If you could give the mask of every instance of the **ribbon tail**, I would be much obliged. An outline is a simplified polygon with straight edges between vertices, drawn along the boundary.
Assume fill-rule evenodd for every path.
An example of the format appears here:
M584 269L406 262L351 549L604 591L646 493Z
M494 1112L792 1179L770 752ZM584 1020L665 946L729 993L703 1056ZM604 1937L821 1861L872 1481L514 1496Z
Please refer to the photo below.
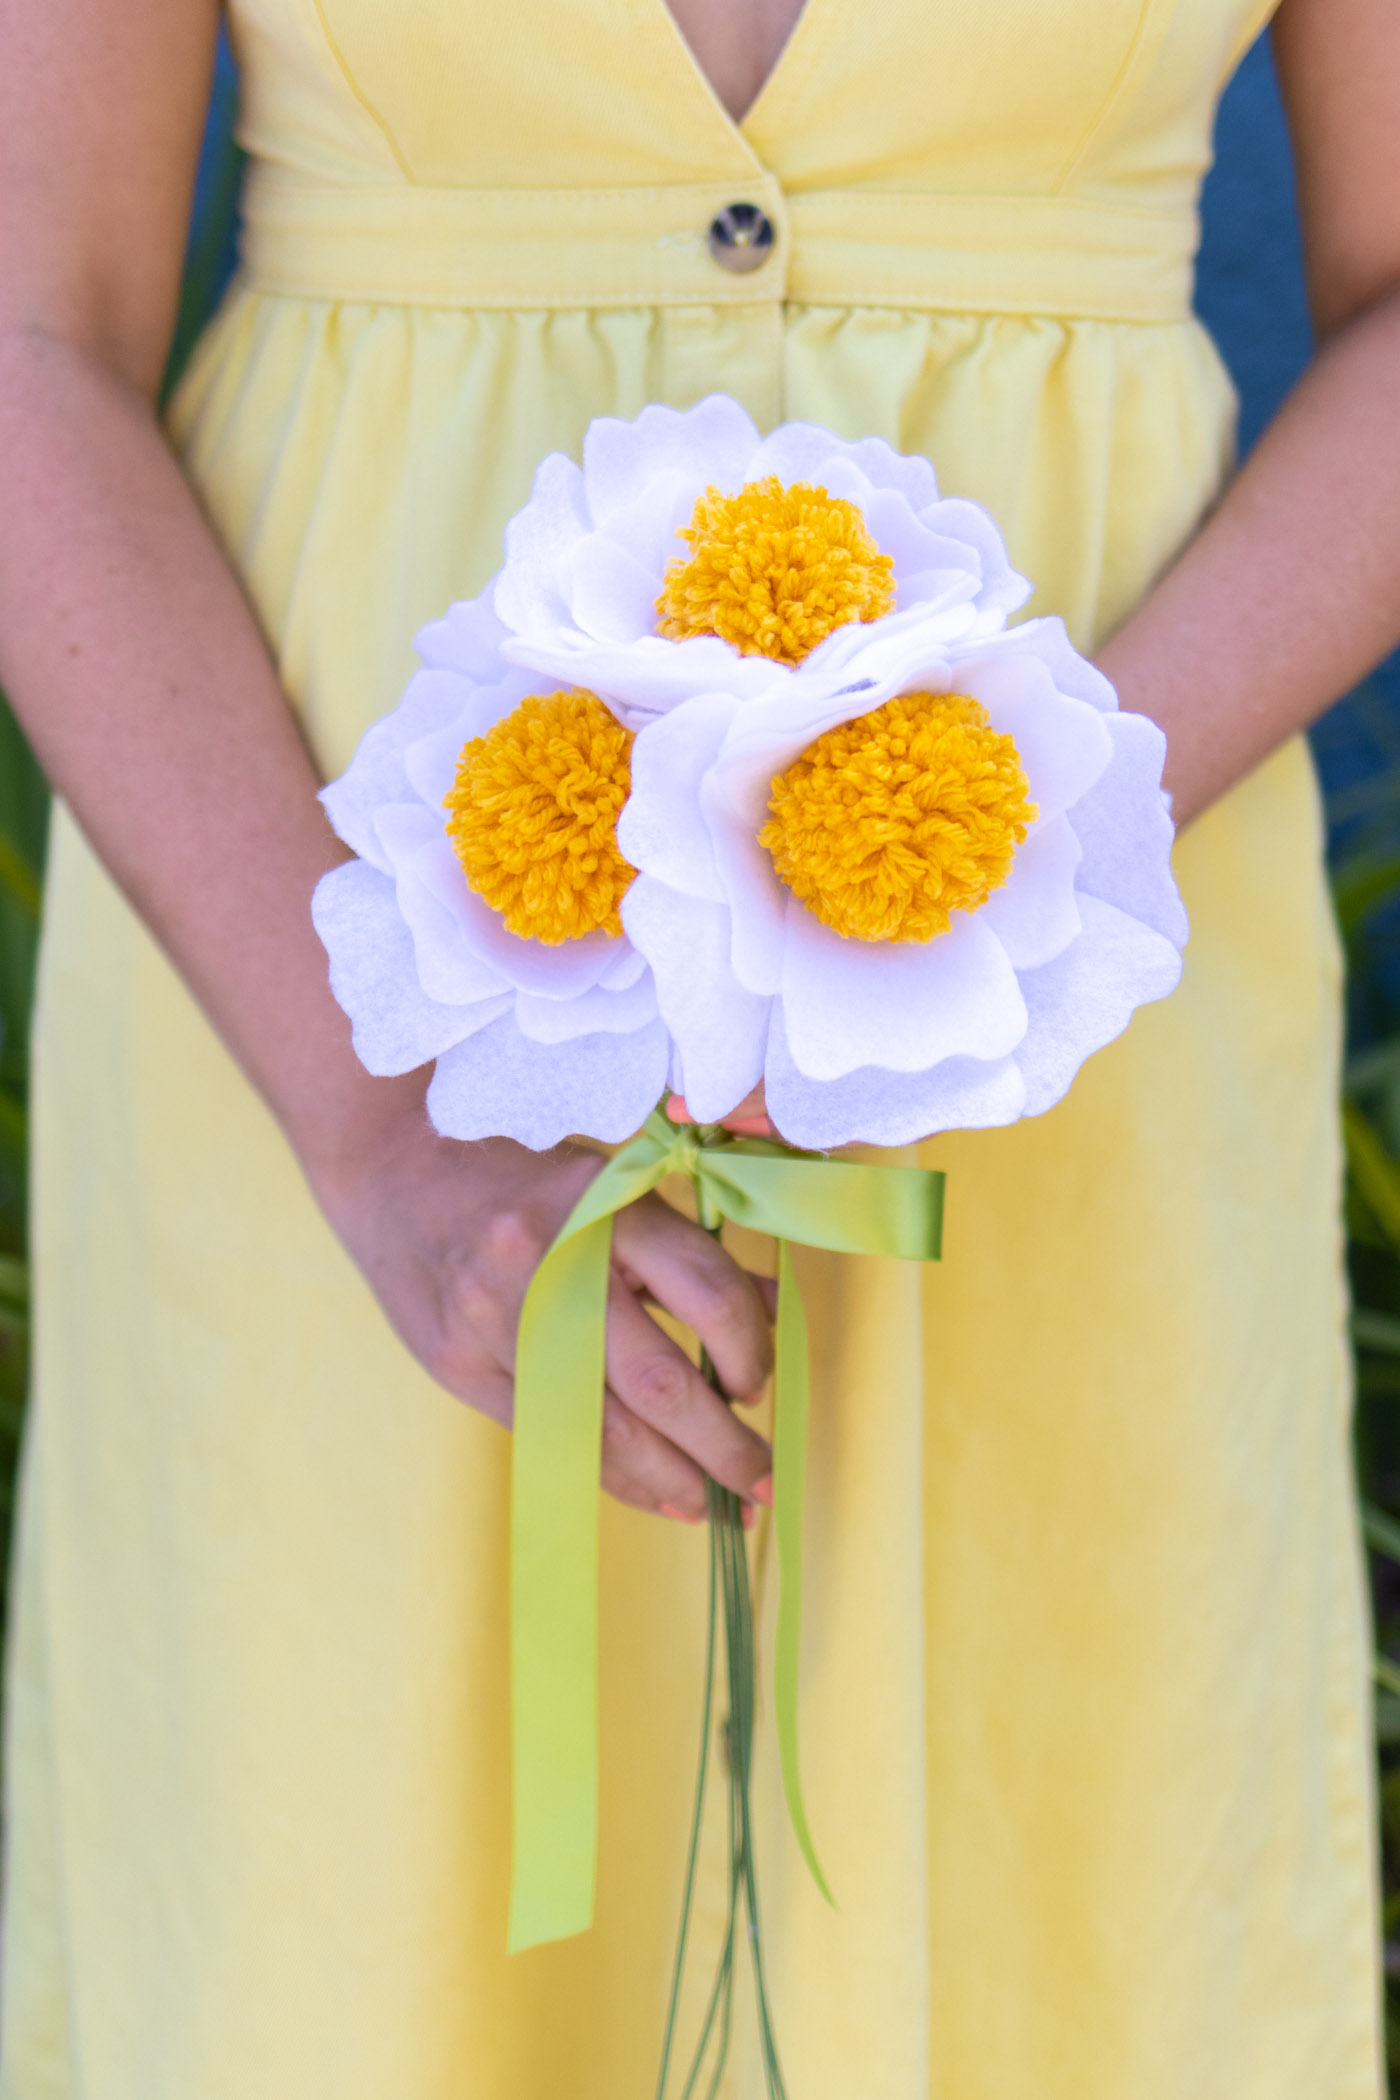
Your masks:
M557 1241L533 1280L522 1311L517 1350L511 1539L511 1666L514 1847L509 1942L511 1952L586 1930L592 1922L597 1842L598 1734L598 1471L605 1374L605 1324L612 1223L610 1212Z
M779 1287L775 1345L774 1452L774 1518L780 1577L774 1664L775 1718L784 1791L794 1834L813 1879L828 1903L835 1903L816 1854L801 1786L798 1729L802 1574L802 1537L810 1384L810 1370L806 1316L786 1239L778 1243Z

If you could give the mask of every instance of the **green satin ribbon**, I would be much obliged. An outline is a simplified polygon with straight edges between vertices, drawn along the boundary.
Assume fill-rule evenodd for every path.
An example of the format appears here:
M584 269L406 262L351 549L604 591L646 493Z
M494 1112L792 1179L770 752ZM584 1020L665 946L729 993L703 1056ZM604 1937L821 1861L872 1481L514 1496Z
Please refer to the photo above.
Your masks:
M613 1214L677 1173L691 1180L705 1226L726 1219L778 1239L779 1301L775 1336L774 1519L781 1584L774 1661L776 1725L785 1793L798 1843L819 1886L830 1899L812 1842L800 1782L797 1733L803 1493L809 1399L807 1327L787 1242L829 1250L919 1260L939 1258L944 1176L932 1170L866 1165L795 1153L779 1145L672 1125L657 1110L639 1135L612 1158L581 1198L543 1260L524 1299L518 1336L512 1490L511 1615L514 1853L509 1945L512 1952L585 1930L592 1921L596 1856L598 1764L597 1664L599 1463L605 1368L605 1327Z

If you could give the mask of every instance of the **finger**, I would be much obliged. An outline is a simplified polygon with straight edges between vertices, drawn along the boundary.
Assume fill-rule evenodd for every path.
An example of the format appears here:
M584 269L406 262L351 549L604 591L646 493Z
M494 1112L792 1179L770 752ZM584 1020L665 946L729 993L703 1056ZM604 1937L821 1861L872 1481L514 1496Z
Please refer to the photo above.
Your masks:
M658 1431L632 1411L613 1391L605 1393L602 1436L602 1483L607 1492L632 1507L697 1523L705 1517L708 1505L704 1474L699 1467Z
M777 1134L767 1115L763 1085L759 1084L720 1121L722 1127L736 1135L757 1136L773 1136ZM695 1121L682 1095L672 1094L666 1101L666 1115L675 1124L690 1125Z
M779 1285L778 1279L746 1272L759 1295L770 1325L777 1319Z
M716 1239L652 1194L617 1214L613 1241L619 1259L661 1306L694 1330L715 1365L727 1395L750 1398L760 1391L772 1366L772 1340L766 1308L753 1280Z
M776 1279L746 1269L742 1271L757 1292L770 1325L776 1320L778 1285ZM647 1305L658 1305L657 1301L636 1272L614 1253L614 1265L639 1301ZM757 1393L731 1396L743 1405L757 1397Z
M771 1470L771 1453L767 1443L737 1417L680 1350L640 1306L619 1278L614 1278L610 1291L607 1358L608 1384L625 1406L716 1480L746 1498Z

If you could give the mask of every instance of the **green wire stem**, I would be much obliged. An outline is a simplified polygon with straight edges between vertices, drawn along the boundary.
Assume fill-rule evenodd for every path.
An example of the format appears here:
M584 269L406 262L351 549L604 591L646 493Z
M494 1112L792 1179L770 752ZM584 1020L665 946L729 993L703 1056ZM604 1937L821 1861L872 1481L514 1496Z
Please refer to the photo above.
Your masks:
M713 1983L679 2100L694 2100L713 2039L714 2060L705 2100L716 2100L731 2046L735 1950L741 1907L747 1914L746 1938L750 1955L767 2100L787 2100L768 1995L753 1844L751 1786L756 1697L754 1618L741 1498L712 1480L706 1482L709 1512L710 1574L701 1744L677 1944L655 2100L666 2100L689 1942L714 1719L714 1685L720 1611L723 1615L728 1718L725 1726L729 1879L726 1927ZM711 1360L702 1350L701 1371L713 1389L728 1400ZM702 1218L702 1223L718 1238L719 1222Z

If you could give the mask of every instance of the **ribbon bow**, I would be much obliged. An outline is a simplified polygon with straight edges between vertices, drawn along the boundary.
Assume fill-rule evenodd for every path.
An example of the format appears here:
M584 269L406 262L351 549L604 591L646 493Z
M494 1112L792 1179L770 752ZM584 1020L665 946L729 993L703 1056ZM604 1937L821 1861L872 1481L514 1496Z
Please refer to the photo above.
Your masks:
M773 1512L781 1583L774 1660L775 1714L785 1796L799 1846L827 1900L800 1789L797 1737L802 1508L809 1395L807 1328L787 1242L833 1251L926 1260L940 1256L944 1176L928 1169L870 1166L793 1152L779 1145L671 1125L658 1110L588 1187L547 1252L524 1299L518 1336L512 1487L511 1618L514 1850L509 1945L512 1952L587 1929L592 1919L596 1855L598 1762L597 1667L599 1462L605 1370L605 1323L613 1214L675 1173L692 1181L701 1223L713 1229L723 1218L777 1238L779 1290L775 1335Z

